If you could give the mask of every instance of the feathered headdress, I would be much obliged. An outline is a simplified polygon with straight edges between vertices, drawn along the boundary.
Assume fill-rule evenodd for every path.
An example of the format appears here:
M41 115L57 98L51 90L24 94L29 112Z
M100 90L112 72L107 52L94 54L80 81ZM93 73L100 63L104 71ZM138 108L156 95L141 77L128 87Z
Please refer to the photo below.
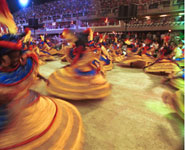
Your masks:
M1 24L6 25L9 30L9 33L12 34L16 34L17 32L17 27L15 23L12 15L8 7L6 0L0 0L0 23L3 23Z
M124 44L130 45L133 43L128 39L127 38L124 42L126 43Z
M62 38L70 42L76 42L78 40L76 36L68 29L64 29L61 35L61 39Z
M29 28L25 28L25 36L23 42L24 43L31 42L32 40L31 34L31 30Z

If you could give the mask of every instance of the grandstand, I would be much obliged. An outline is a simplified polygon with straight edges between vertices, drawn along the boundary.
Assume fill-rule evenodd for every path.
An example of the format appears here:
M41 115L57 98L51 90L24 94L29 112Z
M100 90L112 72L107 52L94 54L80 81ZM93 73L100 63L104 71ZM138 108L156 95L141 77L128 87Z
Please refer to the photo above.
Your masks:
M67 1L59 0L45 3L40 5L32 5L31 7L22 9L14 13L14 17L19 27L19 32L23 31L24 26L28 26L28 20L34 17L38 19L39 24L42 24L42 28L39 29L35 32L38 34L46 33L53 34L61 32L65 28L69 28L77 31L85 28L90 27L99 32L120 31L153 31L160 30L158 31L179 30L184 30L184 0L153 0L149 1L145 0L129 0L125 1L115 0L80 0L82 1L72 0ZM124 4L137 4L137 16L129 18L129 22L125 22L125 20L119 18L119 7Z

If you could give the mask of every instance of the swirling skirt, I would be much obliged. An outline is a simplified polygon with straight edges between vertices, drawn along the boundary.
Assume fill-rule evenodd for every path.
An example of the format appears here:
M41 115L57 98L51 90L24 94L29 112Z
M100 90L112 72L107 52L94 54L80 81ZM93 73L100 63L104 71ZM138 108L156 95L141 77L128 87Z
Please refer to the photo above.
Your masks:
M55 150L81 150L83 142L83 127L81 118L80 114L76 108L72 105L67 102L61 100L43 96L38 96L35 100L31 102L26 106L20 109L20 111L4 130L0 131L0 150L7 150L11 149L20 150L50 150L48 149Z
M111 90L111 86L101 74L89 75L91 74L81 75L80 75L74 72L74 68L73 70L70 66L58 70L52 74L51 75L48 80L47 90L49 94L53 95L57 97L61 97L66 99L75 100L79 100L96 99L100 99L105 97L109 95Z

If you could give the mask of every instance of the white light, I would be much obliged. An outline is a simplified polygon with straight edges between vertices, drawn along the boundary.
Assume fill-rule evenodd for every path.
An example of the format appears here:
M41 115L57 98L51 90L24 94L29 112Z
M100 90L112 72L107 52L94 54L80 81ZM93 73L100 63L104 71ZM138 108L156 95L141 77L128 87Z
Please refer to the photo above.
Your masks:
M169 15L167 15L160 15L160 17L165 17Z
M56 22L54 22L53 21L52 26L56 26Z
M144 17L148 20L152 18L150 16L146 16Z
M29 0L19 0L19 3L22 4L20 5L24 7L28 5Z
M179 13L179 16L183 16L185 13Z

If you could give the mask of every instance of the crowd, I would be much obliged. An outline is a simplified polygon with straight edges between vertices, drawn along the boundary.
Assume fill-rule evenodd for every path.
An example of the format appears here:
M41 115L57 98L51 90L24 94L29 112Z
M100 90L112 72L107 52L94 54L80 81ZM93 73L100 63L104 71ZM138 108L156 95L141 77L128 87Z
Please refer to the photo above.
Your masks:
M175 88L171 94L165 93L162 98L165 104L171 109L170 111L158 102L154 110L161 116L157 117L158 122L149 118L151 118L152 112L144 117L152 120L149 127L154 126L154 136L158 134L162 130L155 130L159 127L169 134L169 139L175 139L175 143L169 145L180 148L184 145L180 143L184 136L184 66L184 34L181 32L153 32L144 33L130 32L119 34L113 31L110 34L93 32L91 27L82 32L78 33L66 29L59 35L53 37L49 35L41 35L37 38L31 36L31 30L27 27L22 34L16 34L16 27L7 6L6 1L1 1L0 10L0 35L0 66L0 150L16 149L29 150L33 149L44 150L49 149L54 150L65 149L82 150L84 144L88 145L90 143L83 143L86 132L83 125L87 126L87 121L83 122L80 113L76 107L67 101L77 101L96 102L110 96L109 100L113 98L114 94L110 95L114 84L110 84L106 77L107 72L112 70L116 64L120 69L126 69L120 67L130 67L129 71L132 79L127 80L127 74L123 74L116 71L118 79L124 78L126 82L134 82L148 80L149 86L144 87L143 92L136 88L135 95L133 91L128 92L127 87L121 87L121 91L125 92L130 95L128 99L123 99L123 101L129 100L126 106L129 106L131 111L136 109L132 105L128 105L131 99L139 94L146 102L150 102L150 96L159 91L156 95L161 95L161 84L157 84L157 91L153 84L155 80L151 80L149 76L138 76L141 72L150 73L161 75L166 75L162 83L169 84ZM62 15L75 12L80 13L91 7L88 0L82 0L77 2L77 0L69 0L68 2L54 1L49 6L49 2L33 9L28 8L27 10L30 14L18 12L24 20L33 15L44 17L48 17L48 15ZM46 79L40 72L39 66L47 63L47 61L55 61L56 68ZM163 128L165 124L163 116L167 117L167 125L172 122L178 130L172 130L175 128ZM41 87L45 94L37 89L41 82L39 79L43 79L45 87ZM138 134L130 133L132 129L127 131L130 135L123 139L129 137L142 137ZM103 128L113 117L108 120L104 119L102 123ZM138 71L130 71L134 66L143 70ZM59 64L57 60L66 61L65 66ZM144 148L151 143L146 142L140 146ZM115 132L114 137L123 135L124 130L119 135ZM59 4L66 6L59 10ZM91 120L97 117L90 114ZM60 26L57 22L51 26ZM118 130L112 130L111 135L115 131L121 131L119 128ZM112 23L106 19L105 24ZM147 137L143 137L140 143L151 135ZM122 110L119 104L116 108ZM69 23L61 24L61 26L68 25ZM48 68L44 71L48 75ZM155 97L157 101L160 101L159 97ZM119 116L115 122L120 121ZM46 65L52 70L52 66ZM72 26L75 22L70 22ZM146 96L146 91L150 94ZM165 109L168 113L163 113ZM136 128L140 129L140 124ZM181 138L176 139L173 136ZM54 2L56 5L51 6ZM141 104L146 107L145 103ZM48 13L49 9L52 13ZM134 112L129 114L135 114L135 110ZM159 109L160 104L162 109ZM126 111L127 116L129 111ZM133 146L133 139L131 144ZM159 121L162 121L160 125ZM148 133L148 130L144 132Z
M54 20L68 18L86 16L92 15L103 16L108 16L112 14L116 16L118 16L120 6L126 3L127 4L133 3L137 4L138 8L138 11L142 11L150 8L151 9L154 4L159 4L163 6L165 6L163 4L164 2L160 0L156 0L151 3L148 2L144 0L139 1L133 0L122 1L118 0L99 0L101 1L95 0L80 0L82 1L74 0L65 1L61 0L58 0L50 2L39 5L34 5L31 7L25 8L15 13L14 12L15 21L22 24L27 22L29 18L33 17L34 16L39 19L40 23L41 22L49 20ZM170 6L183 5L183 1L179 0L174 0L170 2Z
M16 22L20 22L21 21L25 23L28 19L34 16L37 18L39 18L40 23L41 22L46 20L68 18L66 17L86 16L89 14L93 13L94 10L95 12L95 7L91 0L80 0L82 1L74 0L65 1L61 0L57 0L59 1L55 1L47 3L46 3L39 5L34 5L34 6L22 9L14 14L15 20Z
M174 27L178 25L183 25L184 23L184 18L183 14L182 16L178 16L179 15L175 16L171 16L159 17L155 17L155 16L152 18L139 18L141 19L134 18L129 21L128 24L129 27L133 27L146 26L163 26L170 25Z

